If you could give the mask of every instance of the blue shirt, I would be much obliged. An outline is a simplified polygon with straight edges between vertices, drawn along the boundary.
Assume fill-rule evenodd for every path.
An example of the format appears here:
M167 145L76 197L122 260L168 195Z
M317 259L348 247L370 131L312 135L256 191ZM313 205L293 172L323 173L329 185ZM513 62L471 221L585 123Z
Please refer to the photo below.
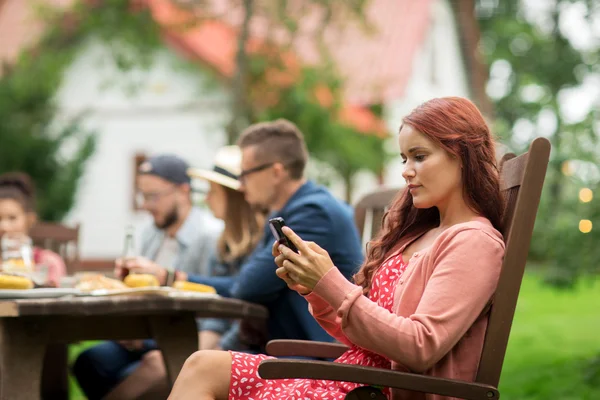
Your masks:
M303 297L287 288L286 283L275 275L276 266L271 251L274 238L267 224L264 229L263 237L253 252L241 266L239 275L232 277L211 277L189 276L190 281L207 284L215 287L221 296L232 297L264 305L269 309L268 329L269 339L297 339L327 341L333 340L318 324L308 311L307 303ZM283 208L268 217L272 218L278 216L284 218L287 225L305 241L313 241L328 252L335 266L349 279L364 260L358 233L354 222L352 208L333 197L326 188L309 181L300 187Z

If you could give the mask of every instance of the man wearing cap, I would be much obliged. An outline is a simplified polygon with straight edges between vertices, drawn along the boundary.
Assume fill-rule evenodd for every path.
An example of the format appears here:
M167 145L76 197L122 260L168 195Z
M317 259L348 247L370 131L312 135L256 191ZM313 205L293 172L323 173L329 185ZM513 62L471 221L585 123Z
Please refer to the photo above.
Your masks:
M172 155L157 155L142 163L138 171L138 199L143 209L152 215L153 223L144 230L141 237L141 257L128 260L126 264L118 259L115 274L120 277L124 274L123 267L135 269L141 267L150 272L163 273L173 269L204 276L209 274L210 261L215 249L217 239L222 229L222 222L214 218L210 213L192 205L191 196L191 180L188 174L189 165L179 157Z
M121 279L127 270L142 270L156 274L165 285L177 270L187 274L205 276L209 274L217 240L222 229L222 222L216 219L209 213L193 205L191 197L191 180L187 173L189 166L186 162L177 156L165 154L152 157L139 166L137 184L139 202L143 209L152 215L153 222L143 230L141 237L141 247L140 256L116 261L115 275ZM102 398L118 383L139 365L142 358L147 352L157 348L153 340L123 342L104 342L79 354L72 371L89 399Z

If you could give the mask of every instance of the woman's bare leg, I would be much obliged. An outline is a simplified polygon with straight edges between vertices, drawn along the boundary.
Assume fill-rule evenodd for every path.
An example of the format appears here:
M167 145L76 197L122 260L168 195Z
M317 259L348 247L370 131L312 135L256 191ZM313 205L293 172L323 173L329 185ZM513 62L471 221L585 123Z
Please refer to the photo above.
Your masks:
M227 400L229 395L229 389L231 377L231 371L232 359L230 353L225 351L206 350L195 353L187 359L176 381L168 400Z
M162 355L159 350L152 350L144 355L139 366L125 379L114 388L105 398L105 400L121 400L136 399L145 394L162 381L166 382L167 376L165 367Z
M199 332L199 350L221 350L220 346L220 342L222 337L223 336L218 333L212 331L206 330Z

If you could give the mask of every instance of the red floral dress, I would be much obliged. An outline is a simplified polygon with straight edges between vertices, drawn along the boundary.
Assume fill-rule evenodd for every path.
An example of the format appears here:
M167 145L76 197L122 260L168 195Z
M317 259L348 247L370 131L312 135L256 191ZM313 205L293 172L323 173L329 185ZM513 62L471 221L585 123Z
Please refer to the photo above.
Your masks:
M229 400L248 400L269 399L302 400L318 399L323 400L343 400L347 393L362 385L355 383L323 380L295 379L265 380L260 378L258 374L258 366L264 360L273 357L234 352L230 352L232 357L231 379L229 393ZM400 254L385 261L383 265L377 271L372 282L372 287L369 293L369 299L392 312L393 296L397 282L407 266L405 265ZM391 369L391 362L387 358L357 346L353 346L334 362L387 369ZM386 388L383 393L389 398L391 392Z

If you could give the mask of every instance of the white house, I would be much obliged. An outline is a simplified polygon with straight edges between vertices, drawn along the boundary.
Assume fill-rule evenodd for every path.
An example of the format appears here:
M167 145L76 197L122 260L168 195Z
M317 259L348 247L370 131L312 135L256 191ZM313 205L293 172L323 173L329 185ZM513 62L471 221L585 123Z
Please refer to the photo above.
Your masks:
M97 134L97 149L88 165L73 209L65 223L81 223L80 251L83 259L104 260L120 255L126 225L140 222L147 217L133 207L135 156L166 152L178 153L195 166L210 167L214 151L225 143L224 125L227 120L227 93L223 87L213 84L208 90L204 84L212 75L192 74L176 67L181 63L181 51L195 53L202 62L202 48L195 48L186 35L167 37L164 50L159 51L150 70L132 72L136 82L141 82L133 96L123 89L132 76L125 77L109 63L102 62L108 51L101 42L91 39L68 69L57 97L62 119L84 111L89 112L84 124ZM477 62L473 55L477 39L476 21L464 21L464 10L456 10L449 0L377 0L370 3L367 14L378 30L373 36L363 37L350 30L343 35L331 39L335 44L333 53L348 81L347 102L360 106L375 102L384 104L385 124L391 133L397 132L402 117L418 104L432 97L451 95L471 97L482 106L485 101ZM22 47L34 41L42 29L32 21L23 0L0 0L0 60L11 61ZM365 172L357 177L355 197L360 196L381 184L374 175ZM396 159L386 170L383 185L398 186L402 184L400 163ZM164 14L165 0L148 0L158 20ZM299 48L301 59L311 62L310 50ZM390 153L397 152L397 143L393 134L388 143ZM340 197L343 192L342 183L334 183L331 188ZM232 15L230 23L236 25L236 18Z

